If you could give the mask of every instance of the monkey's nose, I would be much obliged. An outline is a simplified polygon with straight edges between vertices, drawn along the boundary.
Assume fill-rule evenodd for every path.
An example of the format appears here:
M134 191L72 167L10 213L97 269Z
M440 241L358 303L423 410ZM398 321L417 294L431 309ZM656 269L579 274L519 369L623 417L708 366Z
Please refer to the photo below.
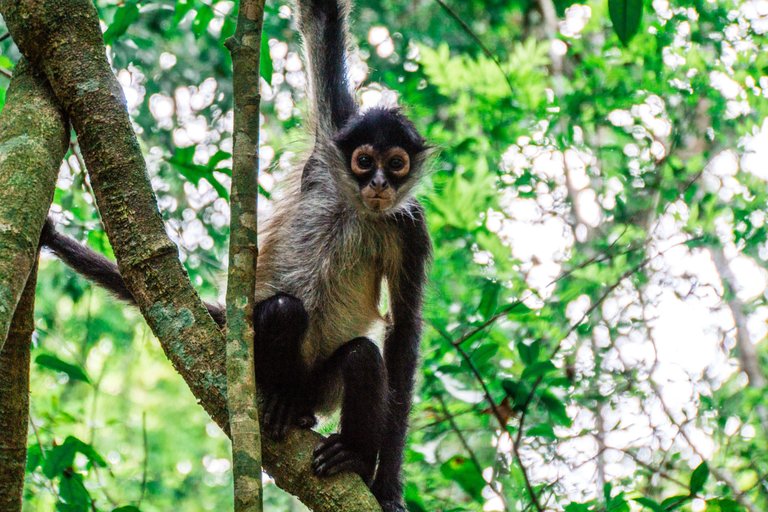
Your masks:
M385 191L388 187L388 183L385 177L380 175L378 175L373 177L371 181L370 186L377 192Z

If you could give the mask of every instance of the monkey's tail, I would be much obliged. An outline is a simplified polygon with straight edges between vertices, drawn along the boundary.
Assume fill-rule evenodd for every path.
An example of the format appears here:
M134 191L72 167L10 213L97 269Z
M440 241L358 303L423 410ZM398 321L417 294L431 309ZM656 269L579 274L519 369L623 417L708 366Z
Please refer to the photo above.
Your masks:
M136 306L136 301L127 287L116 264L100 254L81 244L74 239L56 231L54 221L49 217L46 221L42 231L40 243L44 247L49 249L60 259L78 273L90 280L102 286L118 298ZM205 303L206 307L213 318L221 327L225 322L225 312L221 306Z
M60 259L74 270L88 279L102 286L120 299L132 304L136 305L134 298L126 286L116 264L110 261L102 255L92 250L73 239L56 231L53 219L49 217L46 221L41 234L41 245L49 249Z

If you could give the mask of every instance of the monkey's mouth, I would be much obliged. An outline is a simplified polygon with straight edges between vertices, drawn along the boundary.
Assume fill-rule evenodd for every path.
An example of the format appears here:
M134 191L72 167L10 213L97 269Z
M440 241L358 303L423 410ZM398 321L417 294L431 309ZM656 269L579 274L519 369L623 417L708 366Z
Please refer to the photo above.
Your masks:
M369 187L365 187L361 192L364 205L370 210L377 212L382 212L387 210L393 206L395 201L395 192L390 188L383 191L377 192L373 190Z

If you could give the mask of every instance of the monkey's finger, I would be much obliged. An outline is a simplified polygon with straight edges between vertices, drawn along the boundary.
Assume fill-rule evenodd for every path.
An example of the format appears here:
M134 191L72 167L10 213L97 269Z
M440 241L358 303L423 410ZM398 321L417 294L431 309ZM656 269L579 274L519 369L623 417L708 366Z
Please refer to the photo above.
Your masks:
M345 449L345 445L337 438L330 437L326 440L321 442L315 449L314 454L313 466L316 467Z
M359 456L355 453L348 450L344 450L317 466L315 471L318 476L331 476L344 471L350 471L358 473L362 473L364 469L363 464Z

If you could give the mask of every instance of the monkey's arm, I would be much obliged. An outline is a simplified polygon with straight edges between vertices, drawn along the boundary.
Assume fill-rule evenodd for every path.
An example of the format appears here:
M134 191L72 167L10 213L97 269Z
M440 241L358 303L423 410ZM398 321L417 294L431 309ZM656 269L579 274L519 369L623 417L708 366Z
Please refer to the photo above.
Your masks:
M41 236L41 245L50 249L65 263L81 275L105 288L119 298L135 306L136 302L125 284L116 264L110 261L102 255L81 244L77 241L56 231L53 221L48 217L44 226ZM226 321L225 312L223 308L217 305L205 303L207 309L219 326L223 326Z
M396 219L399 229L402 247L402 258L401 269L397 276L388 276L390 287L392 323L385 339L384 354L390 398L390 410L385 429L378 469L372 488L374 494L383 505L385 511L405 511L401 504L402 492L401 469L415 374L418 362L419 345L421 334L423 290L426 277L426 267L432 250L422 207L417 202L408 212L399 214Z
M356 111L356 105L350 90L346 71L349 0L298 0L298 25L303 37L310 82L309 96L312 102L317 124L317 134L327 137L332 137Z

